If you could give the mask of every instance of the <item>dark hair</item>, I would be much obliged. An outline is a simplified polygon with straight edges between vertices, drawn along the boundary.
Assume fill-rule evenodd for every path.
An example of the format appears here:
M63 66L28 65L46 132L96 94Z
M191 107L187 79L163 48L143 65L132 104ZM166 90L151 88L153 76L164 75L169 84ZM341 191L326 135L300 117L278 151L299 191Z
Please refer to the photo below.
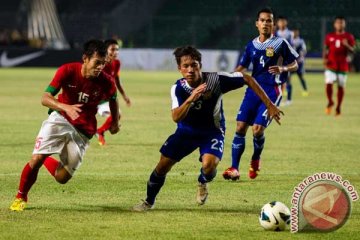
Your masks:
M257 21L261 13L266 13L273 14L274 17L274 14L271 8L270 7L266 7L258 11L257 15L257 19L256 19Z
M105 57L107 53L107 50L103 41L94 39L86 42L83 47L83 53L86 57L91 58L95 52L96 53L101 57Z
M341 15L339 15L334 18L334 22L337 20L342 20L346 21L345 17Z
M283 19L281 20L287 20L287 17L286 17L282 15L281 15L277 17L277 20Z
M106 48L107 49L110 45L114 44L118 45L118 42L114 39L108 39L104 41Z
M193 59L198 61L200 64L201 66L201 54L195 47L191 46L188 45L188 46L179 47L175 49L173 53L176 59L178 65L182 64L181 63L181 57L185 56L189 56Z

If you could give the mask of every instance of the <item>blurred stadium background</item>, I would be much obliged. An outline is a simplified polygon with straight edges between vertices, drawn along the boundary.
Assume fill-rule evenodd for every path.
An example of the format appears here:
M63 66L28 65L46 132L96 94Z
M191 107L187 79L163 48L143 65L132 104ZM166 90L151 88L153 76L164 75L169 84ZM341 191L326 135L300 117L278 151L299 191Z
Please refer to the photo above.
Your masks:
M3 56L6 49L6 57L20 55L38 49L46 49L39 58L18 64L24 66L57 66L66 61L78 60L78 52L81 48L83 42L91 38L117 38L123 47L122 57L127 59L124 63L123 68L157 70L172 70L174 66L167 56L171 56L171 49L183 44L191 44L201 49L210 49L206 58L211 62L203 67L213 71L233 69L238 55L238 50L243 49L247 42L258 34L254 24L256 13L261 7L270 6L276 14L288 17L289 23L289 28L299 28L308 48L308 54L307 71L322 71L321 61L315 60L321 56L323 39L326 33L332 31L332 23L335 15L344 15L347 19L347 30L359 38L360 20L358 13L360 2L355 0L320 0L316 1L308 0L299 1L271 0L228 0L221 4L216 0L151 0L79 0L75 1L67 0L15 0L9 1L1 0L0 17L0 47ZM353 71L360 71L359 49L360 41L358 38L357 51L353 60ZM154 63L155 58L158 62Z

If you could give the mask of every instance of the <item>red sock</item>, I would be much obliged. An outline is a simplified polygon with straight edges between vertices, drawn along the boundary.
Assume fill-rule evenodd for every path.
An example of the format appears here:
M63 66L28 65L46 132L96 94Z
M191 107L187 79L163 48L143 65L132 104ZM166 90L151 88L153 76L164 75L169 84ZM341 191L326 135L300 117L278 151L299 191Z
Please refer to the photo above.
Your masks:
M109 116L104 123L100 128L98 128L97 132L101 134L102 134L106 131L111 127L112 120L112 116Z
M32 186L36 181L39 169L32 169L29 164L30 163L27 163L24 168L21 175L19 187L18 192L16 196L18 198L23 198L26 202L27 200L27 195L29 191Z
M55 176L56 171L60 164L60 162L53 158L49 156L49 157L46 158L43 164L52 176Z
M337 96L337 105L336 109L339 113L340 112L340 108L343 100L344 94L344 87L338 87Z
M332 96L333 92L333 84L326 84L326 93L328 100L328 107L332 106L333 104Z

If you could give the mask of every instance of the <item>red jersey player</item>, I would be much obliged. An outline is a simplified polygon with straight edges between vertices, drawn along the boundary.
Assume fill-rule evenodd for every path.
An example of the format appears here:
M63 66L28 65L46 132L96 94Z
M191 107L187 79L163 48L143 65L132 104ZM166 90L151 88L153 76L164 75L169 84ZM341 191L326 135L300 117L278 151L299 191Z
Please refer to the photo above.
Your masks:
M74 173L80 165L85 151L89 144L89 140L96 132L96 113L99 102L109 99L111 112L114 120L110 128L110 132L114 134L119 131L118 120L118 105L116 95L116 88L114 82L111 77L102 71L105 64L106 52L105 44L101 41L97 40L91 40L84 44L84 50L82 58L83 63L70 63L62 65L57 71L54 77L42 97L42 105L49 107L52 111L47 120L44 121L37 137L33 153L31 159L25 166L22 172L18 191L16 198L10 208L12 211L22 211L26 206L28 192L36 180L40 167L44 164L47 169L57 182L64 184L71 179ZM50 156L54 154L59 154L60 158L60 162ZM63 90L56 100L55 97L61 90Z
M120 68L121 64L118 58L119 46L117 41L113 39L107 39L105 43L107 50L107 59L108 63L104 67L103 71L110 75L114 78L117 89L118 89L127 105L130 106L131 104L130 98L126 94L122 84L119 77L120 73ZM106 121L104 123L97 131L98 140L100 145L105 145L105 141L104 134L110 128L112 120L110 113L109 102L104 102L98 106L98 113L100 116L107 117ZM119 111L119 121L121 116L121 111Z
M325 67L325 75L326 91L328 102L325 112L330 115L334 103L332 99L333 87L333 83L337 82L338 86L336 111L335 115L338 116L341 114L341 104L343 99L344 93L344 89L347 77L347 73L349 69L348 55L354 51L355 40L353 35L347 32L345 32L346 22L344 17L339 16L334 19L334 26L335 32L330 33L326 35L325 41L325 45L323 54L323 58Z

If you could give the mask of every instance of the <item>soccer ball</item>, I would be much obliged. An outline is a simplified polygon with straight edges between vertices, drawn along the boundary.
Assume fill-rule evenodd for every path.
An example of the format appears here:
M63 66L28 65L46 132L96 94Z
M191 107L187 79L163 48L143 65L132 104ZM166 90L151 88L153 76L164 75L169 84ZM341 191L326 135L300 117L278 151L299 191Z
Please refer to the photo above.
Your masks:
M261 210L261 212L259 218L260 225L266 230L277 231L281 231L285 230L286 226L290 224L290 211L288 207L284 204L280 202L276 201L274 201L264 205Z

